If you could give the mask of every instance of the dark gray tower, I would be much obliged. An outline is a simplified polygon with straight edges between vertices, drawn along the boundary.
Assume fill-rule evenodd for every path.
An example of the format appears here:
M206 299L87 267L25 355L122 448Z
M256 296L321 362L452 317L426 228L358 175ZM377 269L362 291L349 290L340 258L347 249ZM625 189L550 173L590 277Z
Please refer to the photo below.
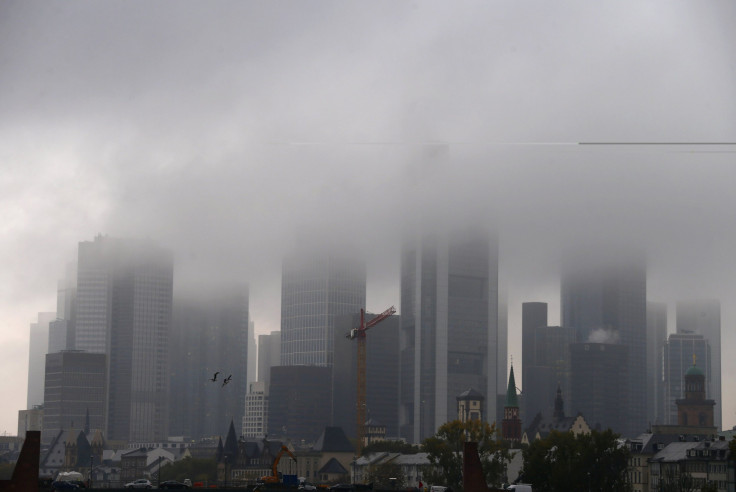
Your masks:
M485 233L427 236L406 243L402 252L401 271L401 346L400 434L411 442L418 442L434 434L440 425L456 417L456 397L471 387L480 391L488 402L496 402L496 397L503 388L498 388L498 362L500 353L498 327L498 241Z
M663 303L647 302L647 386L649 421L654 424L664 424L666 420L664 409L664 391L663 370L664 350L667 340L667 305Z
M522 304L522 384L524 396L521 415L523 420L530 421L539 410L536 404L530 404L528 398L531 394L527 389L527 384L531 385L531 378L529 369L536 364L536 328L547 326L548 322L548 307L547 303L541 302L527 302Z
M635 436L647 429L647 377L646 286L646 269L643 255L632 253L606 253L602 250L586 250L569 257L563 269L561 288L562 326L575 328L577 341L614 341L626 347L628 359L627 407L624 428L619 430L627 436ZM605 380L601 380L600 384L606 384Z

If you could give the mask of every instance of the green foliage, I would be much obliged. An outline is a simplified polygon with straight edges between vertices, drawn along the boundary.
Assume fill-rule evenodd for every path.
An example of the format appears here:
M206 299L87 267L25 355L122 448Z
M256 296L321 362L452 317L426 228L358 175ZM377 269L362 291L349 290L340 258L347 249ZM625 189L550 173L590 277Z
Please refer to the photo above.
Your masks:
M551 492L577 490L592 490L604 492L623 492L632 490L628 481L627 468L629 453L627 448L618 445L617 441L618 435L608 430L601 432L593 431L589 434L575 435L571 432L563 433L553 431L547 438L534 441L523 453L524 461L522 472L523 482L532 484L535 492Z
M406 488L406 478L403 474L400 466L393 463L384 463L369 467L367 477L367 483L373 483L373 488L388 489L392 488L401 489ZM392 478L396 479L394 481L390 480Z
M661 472L659 486L658 492L697 492L698 489L692 476L688 473L679 471L679 467L675 466L668 466Z
M385 452L407 454L415 454L420 452L420 446L407 443L402 441L389 440L375 442L363 448L363 455L375 452Z
M189 457L166 465L161 468L161 481L172 480L182 481L188 478L193 482L198 481L215 481L217 478L217 465L215 459L197 459Z
M491 485L498 485L505 481L506 465L509 459L508 451L499 438L494 425L490 425L486 422L474 421L463 422L455 420L443 424L434 436L426 439L423 443L423 450L428 453L428 458L434 467L424 473L425 483L448 486L454 491L462 491L462 484L463 442L468 441L478 442L478 451L487 483Z

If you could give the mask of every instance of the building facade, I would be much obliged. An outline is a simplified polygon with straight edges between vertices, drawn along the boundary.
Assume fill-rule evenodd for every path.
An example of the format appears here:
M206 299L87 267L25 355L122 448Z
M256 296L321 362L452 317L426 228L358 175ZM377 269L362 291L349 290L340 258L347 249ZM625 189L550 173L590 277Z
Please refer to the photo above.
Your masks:
M363 262L331 253L320 253L312 255L306 253L299 256L288 257L283 261L282 282L281 333L281 351L280 358L282 366L301 365L313 365L331 367L333 360L334 318L338 315L359 313L361 308L365 308L366 292L366 268Z
M43 418L42 443L48 444L64 429L80 429L87 425L90 429L103 430L106 426L106 417L105 406L107 394L107 354L78 351L63 351L46 355L45 364L45 387L44 396L45 404Z
M28 376L27 383L27 409L33 408L34 406L43 405L44 401L44 369L45 357L48 352L49 332L49 325L56 317L56 313L46 312L38 313L37 322L30 324Z
M172 339L173 351L176 355L171 364L171 390L170 417L173 434L188 436L198 439L220 434L222 422L235 421L238 425L238 433L243 420L248 385L249 323L249 288L247 284L230 283L204 286L194 292L180 293L175 306Z
M627 404L625 408L624 427L617 430L627 436L635 436L647 428L647 363L646 300L646 266L644 256L636 252L605 253L613 249L610 244L603 247L577 251L575 255L567 258L563 267L561 287L561 304L562 326L575 329L577 342L614 342L625 346L628 359ZM573 387L572 404L577 405L575 391ZM589 423L594 419L586 412Z
M401 262L401 305L400 434L409 441L417 443L434 434L438 427L456 415L456 397L470 386L483 393L487 402L495 402L499 392L497 372L500 366L506 367L506 361L500 361L498 322L498 247L496 238L484 233L477 233L453 235L428 235L406 243L403 248ZM489 421L496 421L496 415L487 417Z
M700 366L708 374L707 385L707 395L715 401L714 422L718 428L722 428L722 395L721 372L721 313L719 300L697 300L676 302L676 333L693 333L702 335L707 341L710 348L710 359L708 367Z
M268 422L269 436L305 443L315 442L322 432L324 428L330 424L331 396L331 368L316 366L276 366L271 369L271 378L269 390L269 409Z
M242 433L243 437L247 439L252 438L264 438L268 433L268 388L264 382L252 382L249 386L249 391L246 397L245 404L245 414L243 418Z
M628 398L630 394L628 390L629 366L628 347L622 344L596 343L575 343L570 346L572 386L572 412L582 414L591 428L610 429L617 433L622 433L627 427L629 402Z
M647 302L647 389L649 421L656 424L663 424L667 421L665 417L664 364L664 352L667 341L667 305L663 303Z
M259 382L263 382L267 389L269 384L271 367L280 365L281 341L281 335L280 331L273 331L269 334L259 335L258 340L258 374L257 378Z
M108 366L106 437L112 440L145 441L164 440L168 435L169 361L169 336L171 328L173 284L173 260L171 252L158 247L149 241L122 239L98 236L92 241L79 243L78 259L77 299L74 347L79 350L106 354Z

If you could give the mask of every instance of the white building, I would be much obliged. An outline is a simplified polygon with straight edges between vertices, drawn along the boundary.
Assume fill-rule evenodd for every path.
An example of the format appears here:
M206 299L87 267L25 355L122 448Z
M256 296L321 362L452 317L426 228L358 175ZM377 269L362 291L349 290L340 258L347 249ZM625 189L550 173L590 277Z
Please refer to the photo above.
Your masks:
M249 391L245 399L245 412L242 425L243 435L244 438L264 438L268 432L267 426L268 418L268 388L264 382L254 382L249 385Z

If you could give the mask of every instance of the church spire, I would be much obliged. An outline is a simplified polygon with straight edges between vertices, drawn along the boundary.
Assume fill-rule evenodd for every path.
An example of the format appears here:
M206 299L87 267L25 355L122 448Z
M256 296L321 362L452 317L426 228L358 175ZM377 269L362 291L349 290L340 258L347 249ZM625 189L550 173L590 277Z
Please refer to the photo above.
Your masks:
M519 407L518 403L518 399L516 391L516 387L514 374L513 365L511 365L510 373L506 397L505 407Z

